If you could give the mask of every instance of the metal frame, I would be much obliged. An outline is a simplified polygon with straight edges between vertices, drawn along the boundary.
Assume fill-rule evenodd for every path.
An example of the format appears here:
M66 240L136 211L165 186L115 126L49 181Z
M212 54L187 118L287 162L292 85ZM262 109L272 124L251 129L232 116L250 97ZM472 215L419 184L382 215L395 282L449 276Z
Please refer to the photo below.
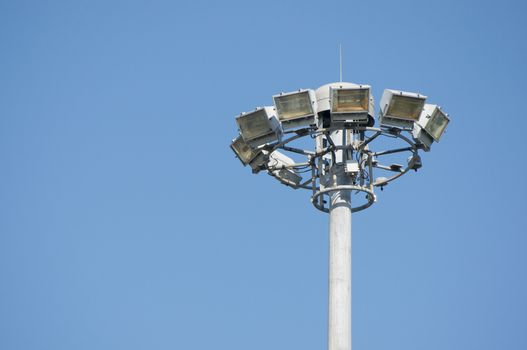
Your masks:
M376 202L375 187L382 187L402 176L412 169L409 165L402 167L396 167L380 163L376 158L384 155L407 152L417 157L420 146L402 133L407 132L411 135L410 131L391 128L358 127L352 130L360 135L357 143L341 146L332 144L329 134L336 130L350 130L337 128L318 129L314 127L310 127L293 131L294 135L279 142L263 146L269 153L278 150L306 156L306 161L293 164L285 167L294 171L301 171L305 172L307 167L311 169L311 176L297 186L287 186L297 189L301 188L312 191L311 201L316 209L328 213L330 209L325 205L332 192L340 190L351 190L356 194L360 192L365 193L367 202L352 208L352 212L357 212L366 209ZM358 161L360 175L352 185L335 185L329 186L324 184L324 177L329 176L329 172L319 165L324 164L324 157L334 157L334 153L339 150L350 151ZM289 144L299 139L307 136L314 138L325 138L329 145L318 152L312 151L290 146ZM406 147L393 148L376 152L369 150L369 145L381 136L399 139L406 143ZM396 173L380 181L374 181L374 169ZM266 166L268 173L274 177L276 177L272 172L280 169L280 167ZM370 137L365 135L371 133ZM289 130L288 134L293 133Z

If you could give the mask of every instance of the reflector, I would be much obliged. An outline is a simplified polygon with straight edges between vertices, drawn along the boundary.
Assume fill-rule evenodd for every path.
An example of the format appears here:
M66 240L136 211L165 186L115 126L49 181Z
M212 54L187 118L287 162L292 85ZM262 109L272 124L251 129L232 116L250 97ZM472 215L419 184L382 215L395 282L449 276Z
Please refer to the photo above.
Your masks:
M280 96L275 97L275 102L278 114L281 121L284 120L297 119L295 118L304 117L313 114L312 102L309 95L307 91L293 94Z
M441 111L439 107L436 107L432 115L429 119L425 126L425 131L433 137L436 142L438 142L447 126L449 122L449 118Z
M239 136L231 142L231 148L240 160L245 167L248 164L257 156L260 151L258 150L254 150L245 142L241 136Z
M369 102L370 96L370 88L349 88L337 89L331 88L331 113L368 113Z
M388 116L392 118L396 118L408 120L417 120L419 117L424 106L425 100L421 98L412 97L408 96L397 95L393 95L388 106L385 116Z
M290 128L298 126L308 126L314 123L314 117L316 108L315 103L314 92L311 90L300 90L300 91L273 96L274 103L279 120L282 124L283 128Z
M280 126L278 120L276 119L273 107L261 107L252 112L242 114L236 118L236 121L243 139L251 147L257 147L266 143L278 140L280 137Z
M260 109L253 112L248 113L238 116L236 120L242 136L246 141L252 139L265 135L273 131L270 126L269 119L265 110L266 109Z
M405 129L413 129L414 124L419 118L423 109L427 97L420 94L395 90L385 89L380 104L381 109L379 115L379 119L381 126L395 127Z
M436 105L426 104L417 123L415 123L412 135L417 142L422 145L425 151L429 151L433 141L438 142L445 130L450 120L446 114Z

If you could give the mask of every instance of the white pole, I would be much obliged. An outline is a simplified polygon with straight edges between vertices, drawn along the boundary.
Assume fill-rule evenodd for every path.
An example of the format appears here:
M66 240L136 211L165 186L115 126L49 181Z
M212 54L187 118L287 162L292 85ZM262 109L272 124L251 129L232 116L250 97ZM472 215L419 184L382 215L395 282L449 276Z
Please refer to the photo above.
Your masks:
M349 190L333 192L330 198L329 219L329 286L328 325L328 350L352 350L352 337L351 333L352 323L351 313L352 301L352 266L351 253L352 245L351 218L351 194ZM333 166L333 180L336 185L349 185L349 177L345 175L342 166ZM339 135L339 141L344 139L345 135ZM335 140L338 132L331 136ZM338 159L342 155L337 154Z

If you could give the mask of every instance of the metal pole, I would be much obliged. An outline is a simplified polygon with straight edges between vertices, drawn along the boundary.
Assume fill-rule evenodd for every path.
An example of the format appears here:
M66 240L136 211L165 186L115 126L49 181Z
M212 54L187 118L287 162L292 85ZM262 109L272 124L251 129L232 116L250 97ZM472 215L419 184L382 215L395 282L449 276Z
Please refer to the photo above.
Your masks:
M352 337L351 333L352 321L351 315L352 297L351 291L352 285L352 269L351 252L352 246L351 217L351 194L349 190L334 191L330 197L329 218L329 280L328 329L328 350L352 350ZM337 154L337 165L332 165L333 180L334 184L347 186L350 182L350 178L344 173L343 164L338 164L345 159L343 154ZM336 133L330 136L334 142L338 139L340 145L346 142L344 133L340 134Z

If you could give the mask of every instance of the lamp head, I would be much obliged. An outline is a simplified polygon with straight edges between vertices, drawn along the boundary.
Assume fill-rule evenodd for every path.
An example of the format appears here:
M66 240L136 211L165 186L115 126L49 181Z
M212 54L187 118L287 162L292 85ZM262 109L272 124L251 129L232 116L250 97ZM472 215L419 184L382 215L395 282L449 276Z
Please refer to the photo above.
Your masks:
M279 140L281 136L280 125L276 117L275 111L273 107L261 107L251 112L243 113L236 118L236 122L239 128L243 140L251 147L257 147L267 143Z
M266 163L268 158L268 152L263 150L251 148L243 139L241 135L232 141L230 146L234 153L244 166L250 165L254 174L263 169L263 167Z
M314 90L298 90L298 91L287 93L283 93L273 96L274 105L280 122L281 122L284 129L289 129L301 127L307 127L315 124L316 101Z
M362 126L373 125L374 106L374 102L370 86L344 82L337 82L324 85L316 90L318 109L319 127L331 127Z
M412 130L415 122L419 119L427 97L418 93L406 92L397 90L385 89L380 102L379 122L381 126L401 128L401 129Z
M430 104L426 104L417 123L413 127L412 135L415 141L422 145L425 151L429 151L433 142L439 142L450 120L447 114L443 112L439 106Z

